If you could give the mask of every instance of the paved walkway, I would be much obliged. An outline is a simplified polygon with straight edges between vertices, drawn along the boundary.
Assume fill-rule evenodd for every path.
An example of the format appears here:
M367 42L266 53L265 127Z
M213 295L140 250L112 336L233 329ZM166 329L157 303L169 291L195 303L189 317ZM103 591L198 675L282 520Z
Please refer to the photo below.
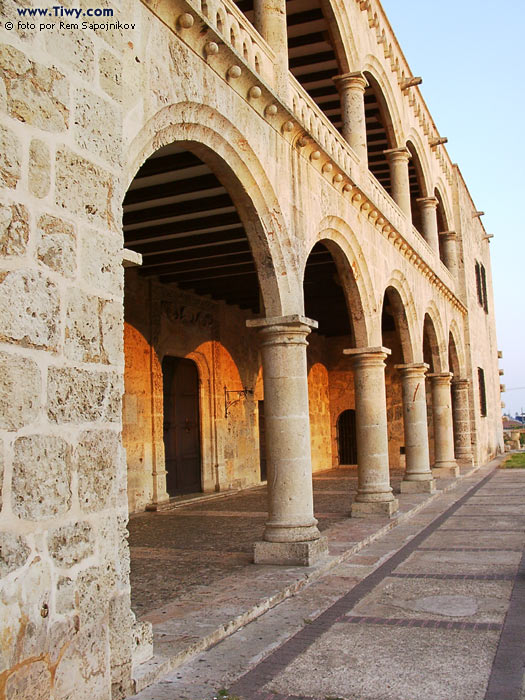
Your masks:
M135 700L210 700L223 687L246 700L286 700L340 698L347 700L483 700L520 700L525 642L522 627L525 617L525 570L519 576L525 527L525 471L493 471L494 463L457 482L454 489L429 500L420 497L419 512L388 525L376 523L374 534L370 521L342 520L328 528L332 559L317 571L303 570L303 585L296 586L295 593L223 640L137 695ZM253 585L281 586L287 575L297 583L298 568L258 567L250 566ZM237 595L245 595L251 586L242 571L222 580L223 608L237 605ZM370 527L371 544L335 553L333 546L354 527ZM197 595L192 625L207 625L206 599L202 609ZM404 504L405 514L418 508L418 503ZM166 634L175 619L172 609Z

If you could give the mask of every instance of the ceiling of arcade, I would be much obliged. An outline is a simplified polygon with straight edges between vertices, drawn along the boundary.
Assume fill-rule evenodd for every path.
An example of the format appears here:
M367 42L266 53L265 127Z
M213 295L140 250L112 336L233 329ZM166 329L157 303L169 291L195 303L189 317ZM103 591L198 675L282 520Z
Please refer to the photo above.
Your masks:
M162 283L175 284L180 288L260 313L260 295L255 264L246 232L238 212L228 192L209 167L193 153L175 143L160 149L144 163L132 183L124 201L124 228L125 246L143 255L143 263L138 274L145 278L155 277ZM330 253L321 243L312 250L306 265L304 285L306 315L319 321L319 332L324 336L351 335L348 312L336 266Z

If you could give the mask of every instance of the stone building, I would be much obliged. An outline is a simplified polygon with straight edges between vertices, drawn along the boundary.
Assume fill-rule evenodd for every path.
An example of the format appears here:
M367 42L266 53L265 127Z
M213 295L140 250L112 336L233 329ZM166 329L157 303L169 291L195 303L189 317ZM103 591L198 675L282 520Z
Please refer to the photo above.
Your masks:
M197 491L212 492L258 484L269 475L269 516L263 541L255 544L260 562L308 563L325 552L313 515L311 472L357 463L360 485L351 516L394 515L398 504L389 482L389 466L407 466L401 490L431 492L439 476L457 476L458 463L484 463L503 448L500 397L488 237L457 166L453 164L378 0L106 0L96 8L82 0L78 19L47 1L48 17L27 15L34 3L4 0L0 52L0 183L0 304L1 638L0 699L104 700L130 695L132 666L148 654L148 631L131 613L126 525L129 512L159 507L174 495Z

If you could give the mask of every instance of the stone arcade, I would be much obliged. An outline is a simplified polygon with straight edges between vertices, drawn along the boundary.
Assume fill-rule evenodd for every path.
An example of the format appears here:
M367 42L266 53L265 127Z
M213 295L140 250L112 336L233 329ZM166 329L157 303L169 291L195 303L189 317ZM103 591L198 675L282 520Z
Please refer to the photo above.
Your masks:
M113 17L134 29L38 31L19 27L16 2L5 0L5 20L14 22L13 32L0 27L0 182L0 301L1 641L0 700L108 700L132 693L132 668L149 654L149 627L136 621L130 606L127 513L162 508L173 495L248 487L268 478L268 520L262 541L254 543L257 562L307 564L322 556L326 547L313 513L311 472L357 463L359 486L351 517L393 516L399 506L390 486L389 467L406 466L401 492L433 492L438 477L458 475L458 463L481 464L503 449L499 386L488 238L457 166L452 163L378 0L115 0Z

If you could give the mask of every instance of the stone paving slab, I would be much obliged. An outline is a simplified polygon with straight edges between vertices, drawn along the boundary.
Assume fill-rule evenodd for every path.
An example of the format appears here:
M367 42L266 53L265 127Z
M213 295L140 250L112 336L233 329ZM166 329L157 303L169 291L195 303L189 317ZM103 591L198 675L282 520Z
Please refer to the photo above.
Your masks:
M489 568L491 573L514 575L521 558L521 552L497 551L486 551L481 554L475 551L418 551L412 554L396 569L394 573L451 574L485 574Z
M330 696L355 700L414 700L419 697L437 700L483 700L492 662L500 634L496 631L454 631L435 629L429 634L427 630L414 628L407 629L384 626L358 626L339 623L334 625L298 659L294 661L282 672L264 686L263 690L299 696L303 695L325 697Z
M508 607L512 589L512 581L494 581L435 579L401 579L388 577L354 607L349 614L376 617L403 619L464 621L502 624Z
M208 531L207 547L190 533L188 551L196 553L195 561L188 557L180 568L186 574L179 579L171 580L166 574L168 557L151 566L142 580L132 579L134 602L141 593L147 598L143 618L154 623L154 658L135 670L136 689L140 690L278 604L295 594L372 541L395 528L390 552L411 537L410 529L404 530L404 521L439 495L408 494L400 496L400 514L392 520L381 518L359 519L342 518L325 531L329 539L330 557L313 567L274 567L249 565L243 566L231 554L246 552L246 532L242 532L241 542L234 540L224 548L228 554L222 563L212 557L202 562L202 552L219 551L226 533L218 524L230 522L228 518L204 517L201 521L201 532L204 523L219 527L219 532ZM167 511L159 517L157 513L149 514L153 519L138 518L140 525L131 536L132 566L136 572L144 561L144 538L151 533L157 549L164 540L167 550L180 550L180 529L171 540L167 531L174 521ZM362 580L374 567L356 565L338 574L342 578ZM440 480L442 489L456 489L458 495L472 484L470 479ZM227 501L234 497L225 497L217 502L221 510L231 510ZM168 599L170 585L180 592ZM204 511L210 511L210 500L201 504ZM138 547L139 557L133 558L134 547ZM425 516L425 522L436 516L432 513ZM250 523L254 520L239 518L239 522ZM241 529L235 529L231 536L238 536ZM157 583L159 588L150 589L151 583ZM226 590L228 601L220 598ZM190 504L187 509L195 511L195 504ZM465 469L464 473L467 477L473 469ZM162 602L160 606L155 606L155 600ZM190 515L185 522L198 516Z

